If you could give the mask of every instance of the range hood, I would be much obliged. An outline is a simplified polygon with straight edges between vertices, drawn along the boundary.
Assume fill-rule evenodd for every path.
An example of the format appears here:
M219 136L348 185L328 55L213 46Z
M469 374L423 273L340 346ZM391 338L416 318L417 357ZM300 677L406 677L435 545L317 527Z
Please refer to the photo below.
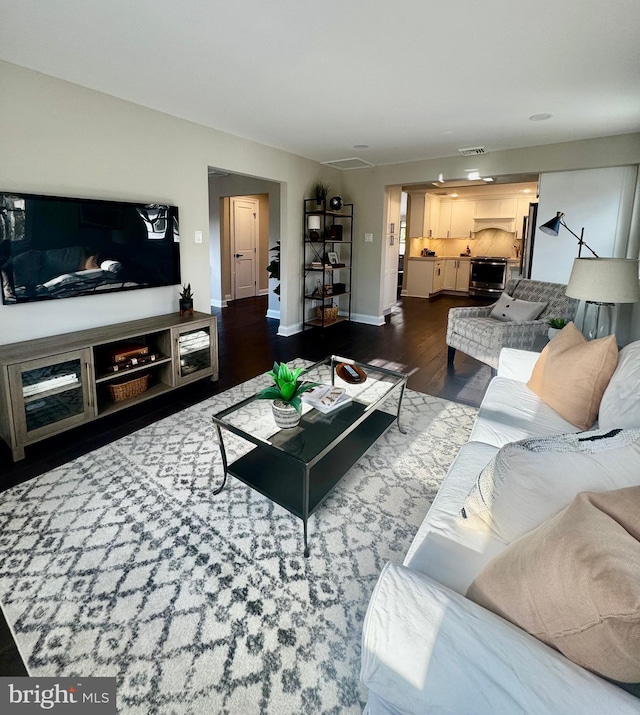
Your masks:
M515 217L504 217L486 218L474 218L473 221L474 224L473 229L473 233L486 229L496 229L512 233L516 233L516 227L515 225L516 221Z

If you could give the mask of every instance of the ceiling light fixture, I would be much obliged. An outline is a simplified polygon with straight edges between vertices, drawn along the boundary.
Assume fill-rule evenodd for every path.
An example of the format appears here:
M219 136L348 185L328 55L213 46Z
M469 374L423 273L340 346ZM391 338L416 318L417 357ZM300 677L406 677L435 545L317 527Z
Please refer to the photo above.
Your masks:
M549 113L537 113L539 114L530 115L529 120L534 121L543 121L551 118L553 115Z
M359 145L354 145L353 149L368 149L369 147L369 145L363 144L357 144Z

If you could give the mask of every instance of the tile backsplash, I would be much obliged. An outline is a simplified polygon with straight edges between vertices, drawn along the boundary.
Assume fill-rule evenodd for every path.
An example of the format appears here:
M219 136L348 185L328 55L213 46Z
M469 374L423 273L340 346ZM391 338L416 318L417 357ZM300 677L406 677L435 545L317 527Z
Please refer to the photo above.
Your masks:
M496 229L484 229L476 233L472 239L419 238L415 239L407 239L410 244L409 256L419 256L423 248L427 248L436 252L436 256L458 256L466 251L467 244L470 248L472 256L493 256L516 257L516 245L521 251L522 240L515 238L515 234Z

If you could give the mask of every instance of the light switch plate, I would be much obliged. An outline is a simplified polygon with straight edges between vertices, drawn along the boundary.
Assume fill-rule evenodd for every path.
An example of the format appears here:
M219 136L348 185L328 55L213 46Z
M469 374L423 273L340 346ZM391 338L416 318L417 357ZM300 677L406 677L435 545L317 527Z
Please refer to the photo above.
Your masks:
M364 242L373 242L373 234L371 233L365 233L364 236Z
M195 231L195 243L200 243L200 245L203 241L203 236L202 231Z

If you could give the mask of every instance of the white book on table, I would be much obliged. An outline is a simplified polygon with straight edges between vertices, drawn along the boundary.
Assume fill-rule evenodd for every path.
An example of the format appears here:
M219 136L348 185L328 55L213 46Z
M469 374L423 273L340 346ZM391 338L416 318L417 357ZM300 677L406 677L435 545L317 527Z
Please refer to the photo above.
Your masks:
M324 414L328 413L351 402L352 398L347 393L344 388L330 385L319 385L301 395L302 402L308 404Z

